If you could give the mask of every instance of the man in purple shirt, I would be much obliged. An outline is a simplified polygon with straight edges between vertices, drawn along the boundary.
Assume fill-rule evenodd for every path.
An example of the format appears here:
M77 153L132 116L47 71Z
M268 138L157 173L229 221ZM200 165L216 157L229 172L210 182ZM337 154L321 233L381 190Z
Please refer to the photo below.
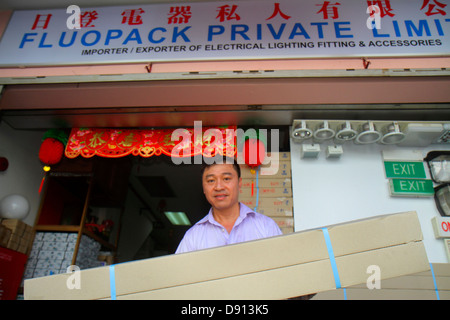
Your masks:
M239 191L242 184L242 179L240 176L240 166L232 159L226 159L221 163L205 164L202 168L202 180L203 190L206 198L212 207L207 215L188 230L185 234L176 251L178 253L193 251L263 238L280 235L282 234L276 223L270 218L254 211L238 201Z

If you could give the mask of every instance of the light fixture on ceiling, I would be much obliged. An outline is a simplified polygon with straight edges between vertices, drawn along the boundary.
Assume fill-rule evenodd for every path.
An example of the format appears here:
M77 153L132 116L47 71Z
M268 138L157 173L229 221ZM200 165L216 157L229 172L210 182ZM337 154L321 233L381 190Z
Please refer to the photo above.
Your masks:
M401 131L398 122L394 122L386 126L385 130L385 134L383 136L380 141L383 144L396 144L401 142L406 138L406 134Z
M303 120L294 125L294 126L291 134L293 139L296 140L305 140L311 138L313 134L311 130L308 127L307 129L306 121L303 121Z
M314 134L314 138L318 140L327 140L333 138L335 134L335 131L329 127L329 125L328 121L323 121L323 123L315 130Z
M377 131L375 126L373 122L369 120L369 122L363 124L361 132L357 135L355 142L359 144L369 144L377 142L381 137L381 133Z
M346 121L345 123L341 125L339 130L336 134L335 137L336 141L341 142L349 141L355 139L355 138L357 135L357 131L353 129L351 124L350 121Z
M189 226L192 224L191 223L188 218L184 212L177 212L167 211L163 213L165 214L165 215L173 225L180 225Z

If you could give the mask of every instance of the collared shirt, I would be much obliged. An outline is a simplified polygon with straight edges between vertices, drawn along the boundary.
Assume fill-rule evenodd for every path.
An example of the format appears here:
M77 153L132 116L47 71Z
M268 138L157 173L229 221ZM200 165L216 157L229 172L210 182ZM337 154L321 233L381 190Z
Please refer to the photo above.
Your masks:
M240 202L240 214L235 223L230 233L219 223L214 219L211 208L207 215L193 226L186 232L175 253L180 253L221 246L248 241L275 236L283 234L280 229L273 219L252 210Z

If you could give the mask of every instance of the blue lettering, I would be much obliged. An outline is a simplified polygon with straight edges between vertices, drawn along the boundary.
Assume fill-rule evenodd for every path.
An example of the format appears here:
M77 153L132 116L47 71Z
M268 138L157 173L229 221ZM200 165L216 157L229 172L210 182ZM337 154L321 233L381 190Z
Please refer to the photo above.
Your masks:
M39 44L39 48L49 48L53 46L52 44L46 44L44 43L46 39L48 33L43 33L41 40Z
M377 30L374 26L374 28L372 28L373 36L376 37L390 37L390 34L378 34L378 28Z
M64 43L65 35L66 37L66 31L62 32L59 42L59 46L62 47L69 47L73 45L74 43L78 32L76 31L73 32L72 35L71 39L69 43Z
M81 39L81 44L85 46L92 46L98 43L101 37L101 33L99 31L95 30L90 30L92 31L89 31L84 34L83 35ZM96 35L95 36L94 41L88 43L86 40L87 37L92 34Z
M341 25L350 25L350 22L334 22L336 38L353 38L353 35L345 35L341 34L341 31L351 31L351 28L342 28Z
M394 20L392 21L393 23L395 34L397 37L401 37L401 34L400 29L398 23L398 21Z
M278 32L275 31L272 25L273 24L267 24L268 28L271 33L274 40L279 40L281 37L286 26L286 25L284 22L282 25L281 23L279 30L278 28Z
M250 40L250 39L246 34L247 31L248 33L249 27L246 25L232 25L231 36L231 40L234 41L236 40L236 35L238 34L245 40ZM238 30L239 27L242 30Z
M138 29L133 29L129 34L125 40L124 39L123 45L125 45L130 41L135 41L139 44L142 44L142 42Z
M121 37L122 35L122 30L118 29L108 30L105 41L105 45L109 45L110 44L110 40L115 39L117 39Z
M158 40L154 39L153 35L155 31L159 31L164 32L168 31L164 28L159 27L161 28L155 28L150 31L148 37L149 42L154 43L160 43L162 42L167 38L163 37L162 37L159 39Z
M306 38L304 39L310 39L310 37L306 31L303 27L301 23L296 23L293 28L289 37L289 39L293 39L293 38L298 35L302 35ZM297 29L301 31L299 32L297 32Z
M439 36L444 36L444 34L441 23L439 23L441 22L437 19L434 20L438 33Z
M35 39L30 39L29 36L36 36L39 34L35 33L25 33L20 44L19 48L22 49L24 46L25 42L33 42L34 40Z
M261 24L257 24L257 40L261 40L262 38L262 26Z
M312 22L314 23L310 23L312 24L310 25L317 26L318 33L319 39L325 38L324 37L323 30L323 26L329 24L326 22Z
M219 25L208 26L208 41L212 41L213 36L223 34L225 30L225 29L223 26Z
M417 28L411 20L405 20L405 25L407 30L408 36L413 37L413 31L415 32L417 36L422 36L424 29L427 36L431 36L431 33L428 24L426 20L419 20L419 27Z
M191 28L189 25L188 27L186 27L180 31L178 31L178 27L175 27L173 31L172 41L174 44L177 40L177 38L181 36L185 42L190 42L190 39L186 36L185 32Z

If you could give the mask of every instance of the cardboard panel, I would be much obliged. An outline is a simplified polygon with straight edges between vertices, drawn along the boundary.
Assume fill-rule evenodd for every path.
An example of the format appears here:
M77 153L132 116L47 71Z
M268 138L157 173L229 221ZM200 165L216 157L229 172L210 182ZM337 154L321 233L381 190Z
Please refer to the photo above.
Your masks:
M433 278L430 270L426 271L388 279L383 279L380 283L380 289L368 289L367 284L363 283L346 288L347 298L349 300L353 299L362 300L375 300L379 299L388 300L437 300L436 288L434 284ZM436 263L433 266L439 297L442 300L450 300L450 277L447 276L450 270L450 264ZM336 300L344 300L344 290L330 290L332 291L321 292L313 297L314 300Z
M173 291L172 287L180 287L181 292L190 292L186 298L191 300L194 293L201 299L202 294L199 288L214 286L231 280L234 295L239 290L241 298L255 299L256 297L275 298L268 287L261 288L261 292L249 291L259 281L273 283L278 279L285 282L283 286L280 281L281 292L276 296L281 298L332 289L329 285L329 278L333 279L330 264L329 255L321 228L286 235L193 252L136 261L114 265L117 296L128 295L142 292L159 291L164 297L166 290ZM367 267L372 264L378 265L383 269L382 277L387 278L429 270L429 266L422 242L422 235L416 212L393 214L328 227L330 237L343 287L365 282L367 277ZM25 299L104 299L110 297L109 266L80 271L81 288L70 290L65 283L74 275L65 274L25 280ZM297 287L294 282L303 277L307 278ZM304 284L309 281L313 284L310 288ZM156 293L147 293L143 296L152 296ZM178 292L176 296L185 296Z
M284 299L324 291L335 288L335 282L329 261L317 261L315 262L302 264L274 269L261 272L216 280L134 294L126 296L119 296L118 299L187 299L192 300L199 299L203 300L212 299ZM369 264L376 263L389 270L385 277L402 275L404 271L413 272L428 269L428 263L422 243L411 243L403 245L385 248L368 252L354 254L341 257L338 262L338 268L345 271L341 276L343 287L348 284L365 282L368 276L365 270ZM347 268L356 264L357 268Z

